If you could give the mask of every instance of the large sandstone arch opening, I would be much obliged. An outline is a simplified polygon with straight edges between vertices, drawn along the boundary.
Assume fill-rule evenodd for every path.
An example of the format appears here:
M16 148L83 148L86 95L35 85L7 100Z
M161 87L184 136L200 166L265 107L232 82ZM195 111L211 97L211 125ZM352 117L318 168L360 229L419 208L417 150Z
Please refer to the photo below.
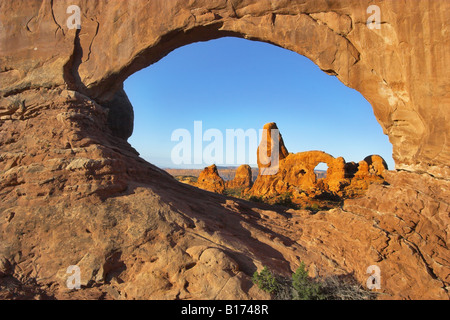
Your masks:
M371 105L357 92L345 86L337 79L324 73L310 60L293 52L269 44L232 37L219 39L183 46L153 65L132 75L125 83L125 90L134 108L135 125L133 134L129 141L146 160L162 168L202 169L213 164L227 167L248 164L257 168L256 153L263 125L268 122L277 122L290 151L294 153L312 150L322 150L350 161L358 162L369 154L380 154L392 164L392 146L382 132L373 114ZM205 131L212 128L219 130L223 137L223 156L212 162L194 163L194 139L198 134L196 126ZM171 150L180 142L171 140L172 134L180 128L190 132L191 161L180 166L171 161ZM237 131L252 131L245 139L243 152L237 157L234 149L234 162L228 162L226 130ZM203 148L211 143L204 141ZM195 125L199 120L203 123Z
M323 179L327 177L328 172L329 168L329 165L325 163L321 162L315 167L316 177L319 181L319 179Z
M416 172L426 172L441 178L449 176L448 162L450 158L448 139L442 137L442 132L450 131L444 108L433 108L440 103L439 97L448 98L448 84L428 85L437 79L445 79L446 60L450 54L446 47L447 33L445 28L432 34L440 44L433 54L437 64L426 63L421 54L411 55L413 48L426 46L416 34L444 21L449 9L440 1L429 3L422 1L427 10L439 12L437 21L426 20L422 29L416 32L407 24L422 20L423 8L412 1L404 4L400 10L394 1L382 1L378 3L383 13L381 23L385 28L371 30L367 26L369 2L352 0L331 2L321 1L292 2L254 1L218 1L195 1L187 4L180 0L167 3L162 1L122 3L118 1L89 4L82 1L74 1L80 6L83 18L82 30L65 30L68 1L35 2L28 8L21 7L22 14L16 18L26 20L31 12L35 17L26 26L35 39L32 45L25 41L15 48L3 35L5 58L5 80L1 93L7 95L31 87L49 87L65 84L113 110L110 121L116 134L125 137L130 135L132 126L131 119L126 120L130 107L121 87L124 80L133 73L156 62L176 48L190 43L232 36L268 42L296 52L309 58L327 73L336 75L344 84L359 91L372 105L377 118L394 147L394 158L398 169ZM53 66L52 71L45 65L32 64L34 51ZM399 11L410 12L408 23L397 16ZM22 37L20 28L14 29L9 33ZM54 27L40 28L41 23L46 21ZM131 18L125 18L128 12L135 12ZM55 40L49 45L48 39L52 35ZM28 76L20 79L21 72ZM59 53L55 55L55 46Z
M70 34L80 41L80 45L85 51L80 65L74 61L72 67L77 67L75 78L83 81L74 84L76 88L84 87L89 96L104 104L115 96L115 109L120 101L128 109L127 103L121 97L121 85L126 78L135 72L157 61L176 48L193 42L215 39L226 36L233 36L268 42L296 52L309 58L327 73L335 75L346 85L359 91L373 106L375 115L394 146L394 156L398 168L410 171L426 171L440 176L447 170L442 165L449 156L447 144L436 138L422 119L428 116L433 117L436 130L444 131L445 123L436 120L443 117L427 107L434 102L418 96L417 90L409 90L409 73L398 69L403 56L412 65L416 64L415 60L397 49L408 27L400 24L396 26L389 25L380 30L367 28L367 5L360 3L352 3L352 13L347 13L347 5L340 2L331 4L313 2L301 5L294 3L287 5L283 3L256 2L249 4L218 1L182 6L177 1L163 6L157 1L142 8L137 4L120 5L137 12L133 19L128 19L115 24L117 8L101 3L96 8L112 26L107 29L95 19L88 20L79 34ZM386 15L395 8L394 2L382 4ZM394 50L399 54L381 57L379 52ZM408 12L417 12L417 5L406 4ZM162 26L155 28L136 29L138 25ZM122 135L129 133L129 128L122 128ZM138 38L129 36L130 32L140 34ZM433 70L446 69L442 66ZM153 12L161 12L157 17ZM106 62L104 57L111 57ZM108 39L114 39L111 44ZM98 32L92 35L99 28Z

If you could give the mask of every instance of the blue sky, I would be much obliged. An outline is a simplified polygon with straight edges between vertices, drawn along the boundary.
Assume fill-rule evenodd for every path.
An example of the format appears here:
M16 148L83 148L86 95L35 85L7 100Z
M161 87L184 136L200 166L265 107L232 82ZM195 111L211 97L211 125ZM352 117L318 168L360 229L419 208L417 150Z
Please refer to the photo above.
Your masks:
M377 122L371 106L360 93L343 85L337 78L324 73L310 60L296 53L268 44L235 38L223 38L207 42L196 43L177 49L157 63L131 76L125 83L125 89L135 109L135 131L129 141L147 161L164 168L192 167L200 168L210 164L194 165L174 165L171 158L172 149L180 142L171 141L172 133L178 129L186 129L194 133L194 121L203 121L203 130L218 129L225 135L227 129L260 130L265 123L276 122L284 139L286 146L291 153L315 150L325 151L336 157L342 156L348 161L359 162L369 155L378 154L385 158L391 170L395 168L392 156L392 146Z

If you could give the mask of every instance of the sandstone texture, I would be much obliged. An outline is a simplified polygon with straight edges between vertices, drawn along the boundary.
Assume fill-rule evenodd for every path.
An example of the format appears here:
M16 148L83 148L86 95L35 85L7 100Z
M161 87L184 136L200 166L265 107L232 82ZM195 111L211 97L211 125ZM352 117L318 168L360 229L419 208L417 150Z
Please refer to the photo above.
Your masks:
M352 275L362 284L366 283L368 266L378 265L382 272L381 299L449 299L450 265L449 243L450 153L450 79L447 74L450 61L450 3L446 0L387 1L355 0L328 1L306 0L279 1L261 0L160 0L146 1L28 0L30 1L0 1L0 298L113 299L257 299L268 298L250 282L252 273L266 265L280 274L290 275L303 260L308 267L324 274ZM372 105L377 119L393 145L397 171L383 171L382 161L373 156L357 166L335 159L333 165L353 169L355 177L383 174L386 184L369 184L366 196L346 201L342 208L315 214L302 210L277 211L272 207L229 198L179 183L168 174L143 160L127 141L133 130L133 109L123 89L123 81L133 73L158 61L175 49L187 44L231 36L272 43L310 58L326 73L336 76L346 85L360 92ZM66 288L67 267L78 264L82 275L82 290L70 290ZM81 29L68 30L67 7L77 4L81 10ZM370 4L381 8L381 29L369 29L366 24ZM288 163L290 155L281 149L281 159Z
M288 157L289 153L285 146L284 141L281 134L279 129L276 123L267 123L263 128L263 133L262 137L261 142L257 150L257 162L259 171L259 175L263 174L266 175L271 175L275 173L272 169L275 168L276 170L279 166L279 162ZM277 151L274 146L279 146Z
M231 189L240 189L245 190L251 188L253 184L253 175L252 168L248 165L243 165L239 167L238 167L236 171L236 174L233 180L229 181L226 182L226 188Z
M252 188L245 193L253 196L271 198L288 193L296 200L319 197L343 198L344 199L362 195L372 183L384 183L384 176L388 170L388 166L383 158L377 155L369 156L358 164L352 163L346 163L344 157L336 158L322 151L312 151L293 154L288 152L278 128L274 122L264 126L263 135L258 151L264 150L263 157L267 157L262 163L258 160L259 174ZM325 163L328 167L326 177L319 179L314 169L321 163ZM276 144L279 148L279 153L273 153L272 149ZM276 136L269 136L268 131L275 129ZM278 155L279 161L273 159ZM273 143L278 140L277 144Z
M216 164L206 168L200 173L196 186L204 190L205 190L221 194L225 191L225 182L220 176Z

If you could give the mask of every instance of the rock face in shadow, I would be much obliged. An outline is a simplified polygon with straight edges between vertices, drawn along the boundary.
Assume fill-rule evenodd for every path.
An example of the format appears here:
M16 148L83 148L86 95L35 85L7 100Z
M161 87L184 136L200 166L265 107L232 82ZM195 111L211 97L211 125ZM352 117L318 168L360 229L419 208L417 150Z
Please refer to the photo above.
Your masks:
M378 265L382 272L382 298L411 299L449 299L449 194L450 127L449 114L450 81L447 74L450 57L449 28L450 4L447 0L387 1L352 0L332 1L255 1L251 0L147 1L64 1L0 1L0 286L0 298L11 298L10 293L22 288L24 297L75 299L239 299L266 298L250 281L253 272L265 266L287 276L303 262L325 274L353 274L361 284L366 283L368 266ZM121 89L126 78L135 72L156 62L181 45L232 35L272 43L306 56L326 72L337 76L344 84L361 92L372 105L377 118L393 145L398 172L386 173L387 184L370 186L366 196L346 202L342 209L312 214L307 211L275 211L270 207L227 198L178 183L166 173L142 160L126 140L132 130L132 113ZM67 267L80 265L83 287L79 292L66 289ZM80 5L82 22L81 30L69 30L66 26L68 5ZM367 7L378 3L382 13L381 29L367 29ZM360 173L379 171L377 161L372 160Z

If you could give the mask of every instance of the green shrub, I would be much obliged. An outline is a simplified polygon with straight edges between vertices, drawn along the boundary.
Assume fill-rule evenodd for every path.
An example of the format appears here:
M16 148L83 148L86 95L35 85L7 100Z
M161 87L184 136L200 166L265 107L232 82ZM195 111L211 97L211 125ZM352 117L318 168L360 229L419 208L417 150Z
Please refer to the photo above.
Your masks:
M297 270L292 276L293 300L321 300L326 299L322 293L322 285L318 282L315 281L309 277L308 272L304 263L302 262L300 266Z
M347 276L342 277L334 276L317 279L312 279L309 274L303 261L300 266L291 278L278 276L274 275L266 266L260 273L255 272L252 281L262 290L271 294L272 298L278 300L373 300L378 297L371 292L364 289L354 278Z
M248 200L252 202L260 203L264 203L264 201L263 197L254 196L250 196Z
M290 208L295 208L297 207L295 203L293 203L292 198L293 197L291 193L290 193L287 192L277 197L274 201L274 205L278 205L283 206Z
M292 276L292 280L285 278L274 276L270 270L266 267L259 273L255 271L252 281L262 290L270 294L277 299L288 300L292 299L295 300L323 300L324 298L321 292L322 288L320 284L309 277L304 263L303 263Z
M316 203L315 203L311 205L306 207L305 209L311 211L317 212L321 210L320 206Z
M280 287L279 283L275 277L267 267L263 267L265 268L260 272L261 273L255 272L252 279L255 284L262 290L272 295L276 294L279 291Z
M244 192L245 188L233 188L229 189L226 189L224 195L236 198L242 198L243 190Z

